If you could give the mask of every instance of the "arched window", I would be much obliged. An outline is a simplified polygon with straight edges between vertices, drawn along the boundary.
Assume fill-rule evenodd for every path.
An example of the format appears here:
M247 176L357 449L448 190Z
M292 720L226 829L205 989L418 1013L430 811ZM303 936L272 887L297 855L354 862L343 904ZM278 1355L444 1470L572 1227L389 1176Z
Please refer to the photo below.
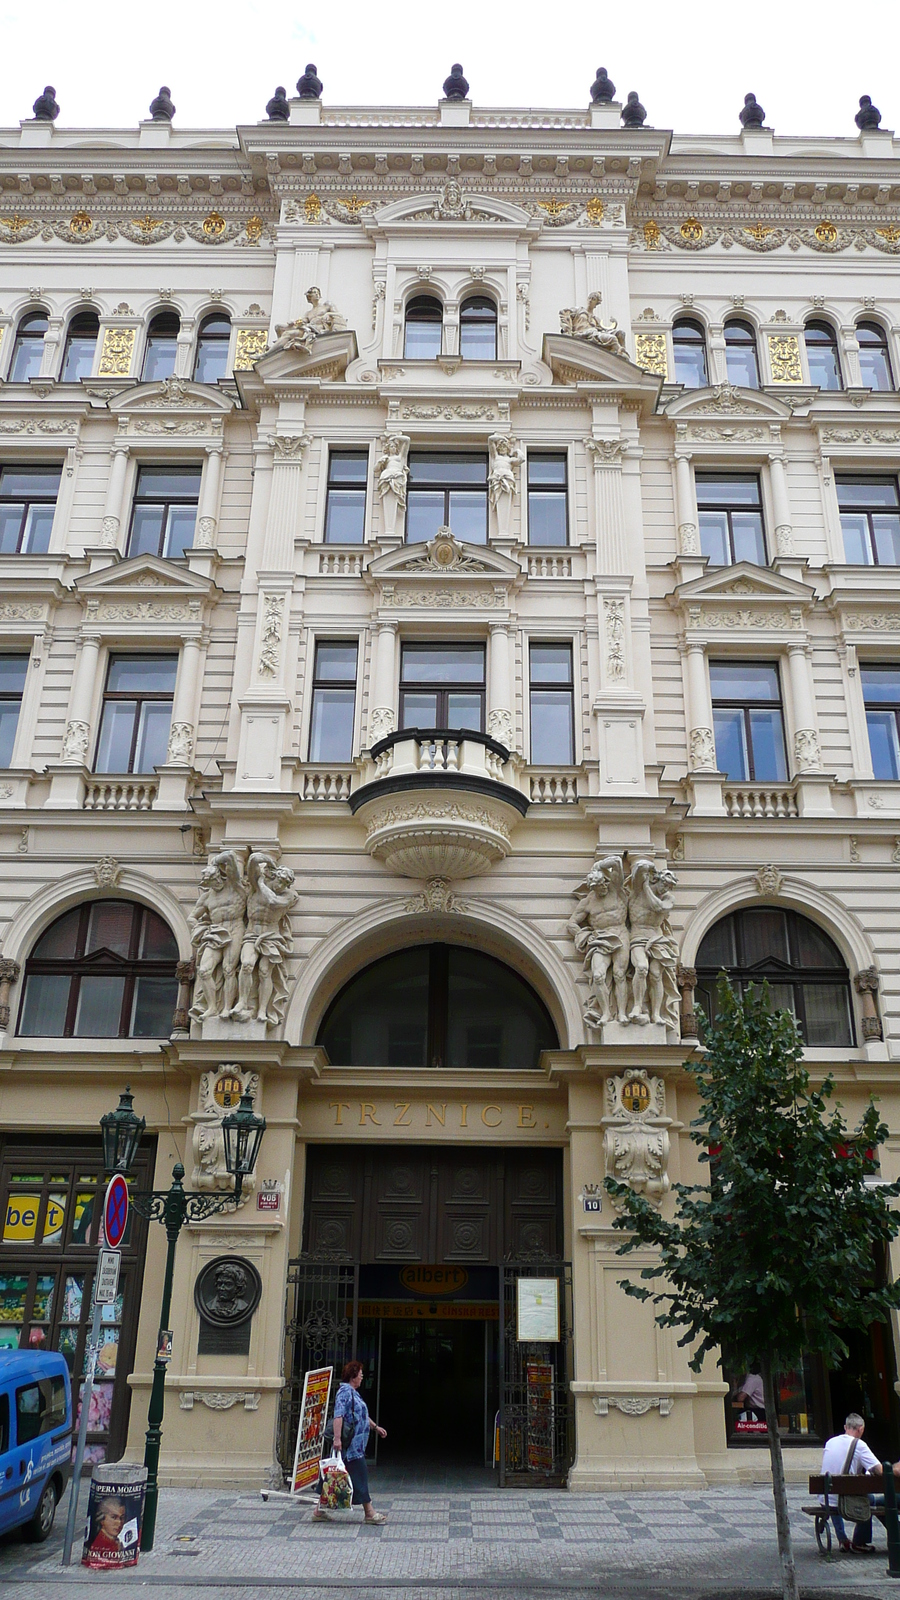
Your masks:
M815 924L795 911L769 906L755 906L729 914L710 928L700 945L695 962L698 978L697 999L708 1017L715 1018L717 977L724 970L734 987L742 992L767 980L773 1008L788 1008L794 1013L807 1045L815 1047L848 1046L854 1042L848 971L834 942Z
M497 309L493 301L485 295L471 296L463 302L460 309L460 354L464 359L479 360L495 360L497 356Z
M687 387L704 387L708 385L708 379L705 334L701 325L694 320L685 318L676 322L673 327L673 341L675 365L675 380Z
M432 296L420 295L411 299L406 307L404 356L409 359L418 358L424 359L433 358L441 354L443 313L441 303Z
M180 319L175 312L160 312L151 320L143 363L142 380L148 382L164 379L174 373L178 335L180 330Z
M99 318L92 310L76 314L69 323L61 372L61 381L67 383L90 377L93 365L95 349L99 333Z
M859 357L863 384L873 390L890 391L894 388L886 332L877 322L863 321L857 324L856 330L859 347Z
M826 390L840 390L842 386L840 363L834 330L827 322L815 320L807 323L805 329L805 340L810 378L810 383Z
M728 380L732 385L758 389L760 385L756 337L753 327L744 320L731 320L725 326L726 364Z
M214 383L226 374L231 330L230 318L223 313L215 313L206 317L201 324L198 337L194 373L195 381L203 383Z
M25 315L20 321L16 337L8 378L8 382L26 382L29 378L38 376L42 362L44 338L48 328L48 317L45 311L37 311Z
M557 1035L545 1006L522 978L498 960L467 947L435 943L401 951L376 961L351 980L332 1004L321 1027L318 1041L327 1051L332 1064L346 1066L514 1070L537 1067L541 1050L558 1048Z
M164 920L150 909L126 900L101 900L80 905L56 919L37 942L27 962L18 1029L20 1036L102 1038L160 1038L169 1036L177 994L175 967L178 956L176 941Z

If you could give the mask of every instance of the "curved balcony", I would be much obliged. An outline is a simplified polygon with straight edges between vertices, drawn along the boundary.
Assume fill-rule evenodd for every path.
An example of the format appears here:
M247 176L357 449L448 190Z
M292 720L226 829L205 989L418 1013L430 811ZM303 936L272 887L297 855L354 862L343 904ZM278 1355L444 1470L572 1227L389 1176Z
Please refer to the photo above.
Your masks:
M500 742L475 731L443 729L405 729L379 740L364 757L363 783L349 796L350 809L366 823L366 850L398 872L409 877L458 879L480 874L511 852L510 829L526 811L530 800L521 787L521 763Z

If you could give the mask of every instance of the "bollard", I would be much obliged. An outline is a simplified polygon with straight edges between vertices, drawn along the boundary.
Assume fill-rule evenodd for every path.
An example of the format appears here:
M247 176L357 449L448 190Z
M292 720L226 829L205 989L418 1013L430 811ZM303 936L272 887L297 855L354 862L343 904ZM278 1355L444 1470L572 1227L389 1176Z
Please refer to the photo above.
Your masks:
M894 1477L893 1463L886 1461L883 1465L883 1474L885 1509L885 1525L889 1558L888 1575L893 1578L900 1578L900 1518L898 1512L896 1481Z

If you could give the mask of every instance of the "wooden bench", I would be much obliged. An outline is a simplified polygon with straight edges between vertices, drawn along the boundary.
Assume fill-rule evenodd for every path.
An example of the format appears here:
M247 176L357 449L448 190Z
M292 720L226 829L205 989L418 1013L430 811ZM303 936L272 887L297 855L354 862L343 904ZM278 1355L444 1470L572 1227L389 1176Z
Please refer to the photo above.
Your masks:
M871 1493L882 1481L876 1474L837 1475L825 1474L810 1474L808 1484L810 1494L826 1494L836 1499L842 1495L858 1495ZM837 1505L830 1508L817 1504L802 1507L804 1514L813 1517L817 1545L823 1555L830 1555L833 1542L831 1512L838 1509ZM883 1508L872 1508L872 1516L884 1523Z

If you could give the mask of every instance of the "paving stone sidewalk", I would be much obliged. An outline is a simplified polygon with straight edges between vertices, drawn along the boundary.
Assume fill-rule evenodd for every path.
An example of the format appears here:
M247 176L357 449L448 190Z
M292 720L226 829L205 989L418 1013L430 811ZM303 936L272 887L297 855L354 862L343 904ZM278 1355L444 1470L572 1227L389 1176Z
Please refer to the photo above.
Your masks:
M106 1575L60 1566L66 1502L60 1508L53 1537L43 1546L27 1546L11 1535L0 1541L0 1593L30 1592L40 1600L59 1600L81 1587L106 1588L118 1597L140 1587L157 1600L181 1600L195 1589L217 1595L217 1600L369 1600L479 1600L506 1595L519 1600L549 1600L550 1595L640 1596L642 1600L750 1600L777 1592L778 1572L771 1494L765 1487L725 1488L697 1492L570 1495L563 1491L411 1494L387 1491L376 1498L389 1520L381 1527L366 1527L358 1511L329 1524L314 1523L307 1507L240 1491L163 1490L155 1549L134 1569ZM802 1590L817 1600L864 1599L898 1593L898 1585L887 1578L883 1531L875 1527L880 1550L876 1557L823 1560L816 1550L812 1521L799 1509L809 1498L801 1489L790 1491L797 1563Z

